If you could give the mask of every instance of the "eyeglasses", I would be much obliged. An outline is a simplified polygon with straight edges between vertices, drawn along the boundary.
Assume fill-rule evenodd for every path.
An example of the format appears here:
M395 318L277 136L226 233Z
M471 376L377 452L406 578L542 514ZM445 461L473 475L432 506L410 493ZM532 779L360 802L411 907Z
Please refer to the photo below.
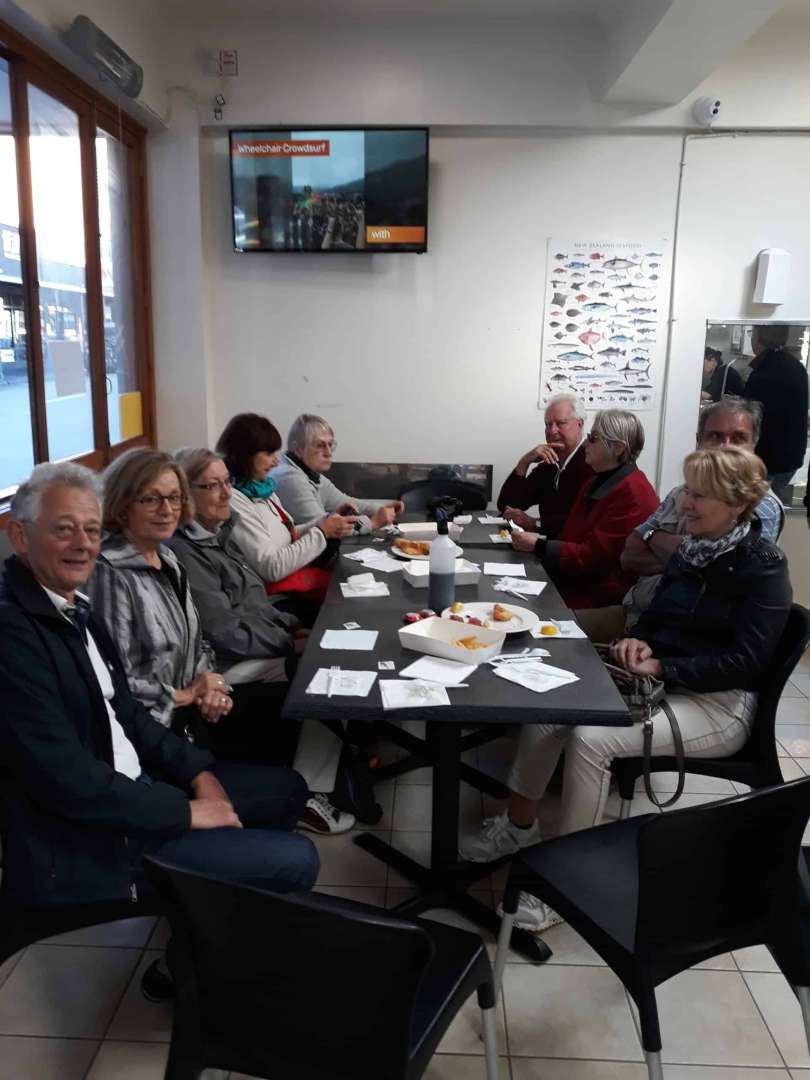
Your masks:
M100 526L83 526L64 523L53 526L50 531L55 538L62 541L71 540L77 537L81 532L92 543L97 543L101 539L102 531Z
M598 442L602 442L606 446L608 442L601 434L590 431L585 437L587 442L592 445Z
M337 441L333 440L320 440L312 444L314 449L321 452L325 452L327 451L334 452L337 448Z
M148 510L154 511L160 508L165 501L173 511L182 507L187 501L185 497L179 493L174 493L167 495L163 495L155 492L136 498L134 501Z
M228 476L223 479L216 479L209 482L192 483L191 487L199 490L203 490L212 493L218 490L225 492L231 490L233 482L232 477Z

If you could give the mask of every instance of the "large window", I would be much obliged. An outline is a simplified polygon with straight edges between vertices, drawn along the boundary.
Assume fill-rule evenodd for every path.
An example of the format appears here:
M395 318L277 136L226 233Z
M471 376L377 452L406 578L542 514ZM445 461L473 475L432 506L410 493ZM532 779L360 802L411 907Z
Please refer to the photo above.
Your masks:
M154 442L144 180L144 131L116 107L0 22L0 418L0 505L37 461L77 459L98 468L129 446Z

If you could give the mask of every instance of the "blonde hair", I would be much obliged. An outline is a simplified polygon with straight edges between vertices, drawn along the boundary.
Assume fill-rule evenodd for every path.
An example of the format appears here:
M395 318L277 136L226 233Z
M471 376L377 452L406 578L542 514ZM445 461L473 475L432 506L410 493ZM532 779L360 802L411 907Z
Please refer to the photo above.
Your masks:
M186 525L194 519L194 506L187 479L183 470L170 454L147 448L133 448L114 460L102 474L104 485L103 528L111 534L121 534L125 529L126 512L147 486L154 483L163 472L172 471L176 477L180 488L182 503L179 525Z
M761 459L753 453L738 447L727 447L720 449L695 450L685 458L683 470L687 484L694 487L702 494L719 500L729 506L744 504L744 509L740 515L740 520L752 520L755 515L755 508L768 491L767 470Z
M620 456L620 464L635 462L643 449L645 440L644 430L641 422L636 415L629 411L618 409L607 409L597 413L592 423L591 431L609 441L623 443L625 448Z

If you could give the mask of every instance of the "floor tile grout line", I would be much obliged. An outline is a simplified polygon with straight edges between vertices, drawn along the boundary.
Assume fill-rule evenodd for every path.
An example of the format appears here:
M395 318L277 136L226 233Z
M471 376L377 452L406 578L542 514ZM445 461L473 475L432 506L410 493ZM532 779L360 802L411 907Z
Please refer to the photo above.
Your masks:
M740 970L740 974L745 989L762 1021L765 1028L773 1043L780 1058L783 1062L785 1068L789 1071L791 1067L788 1064L776 1038L758 1002L749 985L744 973ZM781 972L761 973L750 973L753 974L777 974L784 978Z
M133 980L137 979L140 966L148 950L148 943L152 935L150 937L140 951L142 953L134 965L131 978L127 980L121 993L111 1013L110 1018L101 1037L98 1048L92 1058L84 1075L84 1080L87 1080L119 1011ZM152 932L153 934L157 926L157 922Z

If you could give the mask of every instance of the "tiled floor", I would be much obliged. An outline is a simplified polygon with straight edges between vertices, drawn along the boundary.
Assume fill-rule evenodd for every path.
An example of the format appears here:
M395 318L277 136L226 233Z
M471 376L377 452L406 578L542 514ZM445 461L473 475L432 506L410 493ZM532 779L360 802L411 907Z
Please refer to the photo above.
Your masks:
M170 1030L171 1008L147 1004L138 990L140 972L165 943L165 926L148 918L85 931L33 946L0 968L0 1080L158 1080L163 1076ZM644 1080L646 1073L634 1010L620 983L581 938L564 924L546 933L555 956L544 966L532 967L515 955L506 970L499 1023L502 1080ZM658 990L667 1080L810 1080L810 1062L797 1003L765 949L752 949L716 958L671 980ZM361 850L347 837L318 841L322 857L320 889L390 907L408 895L409 883ZM424 861L429 845L430 776L424 770L404 777L380 794L386 813L378 828L400 848ZM778 734L786 779L810 773L810 653L794 676L780 706ZM426 1076L426 1080L485 1080L476 1006L471 1002L454 1022ZM683 803L697 803L731 793L729 784L690 776ZM479 751L480 763L494 773L504 770L514 745L506 738ZM462 828L473 828L481 819L482 799L467 788L462 801ZM554 821L555 801L549 796L541 810L541 821ZM489 880L477 895L489 904L499 899ZM651 806L642 794L634 800L635 812L646 812ZM657 780L664 791L671 782L661 775Z

